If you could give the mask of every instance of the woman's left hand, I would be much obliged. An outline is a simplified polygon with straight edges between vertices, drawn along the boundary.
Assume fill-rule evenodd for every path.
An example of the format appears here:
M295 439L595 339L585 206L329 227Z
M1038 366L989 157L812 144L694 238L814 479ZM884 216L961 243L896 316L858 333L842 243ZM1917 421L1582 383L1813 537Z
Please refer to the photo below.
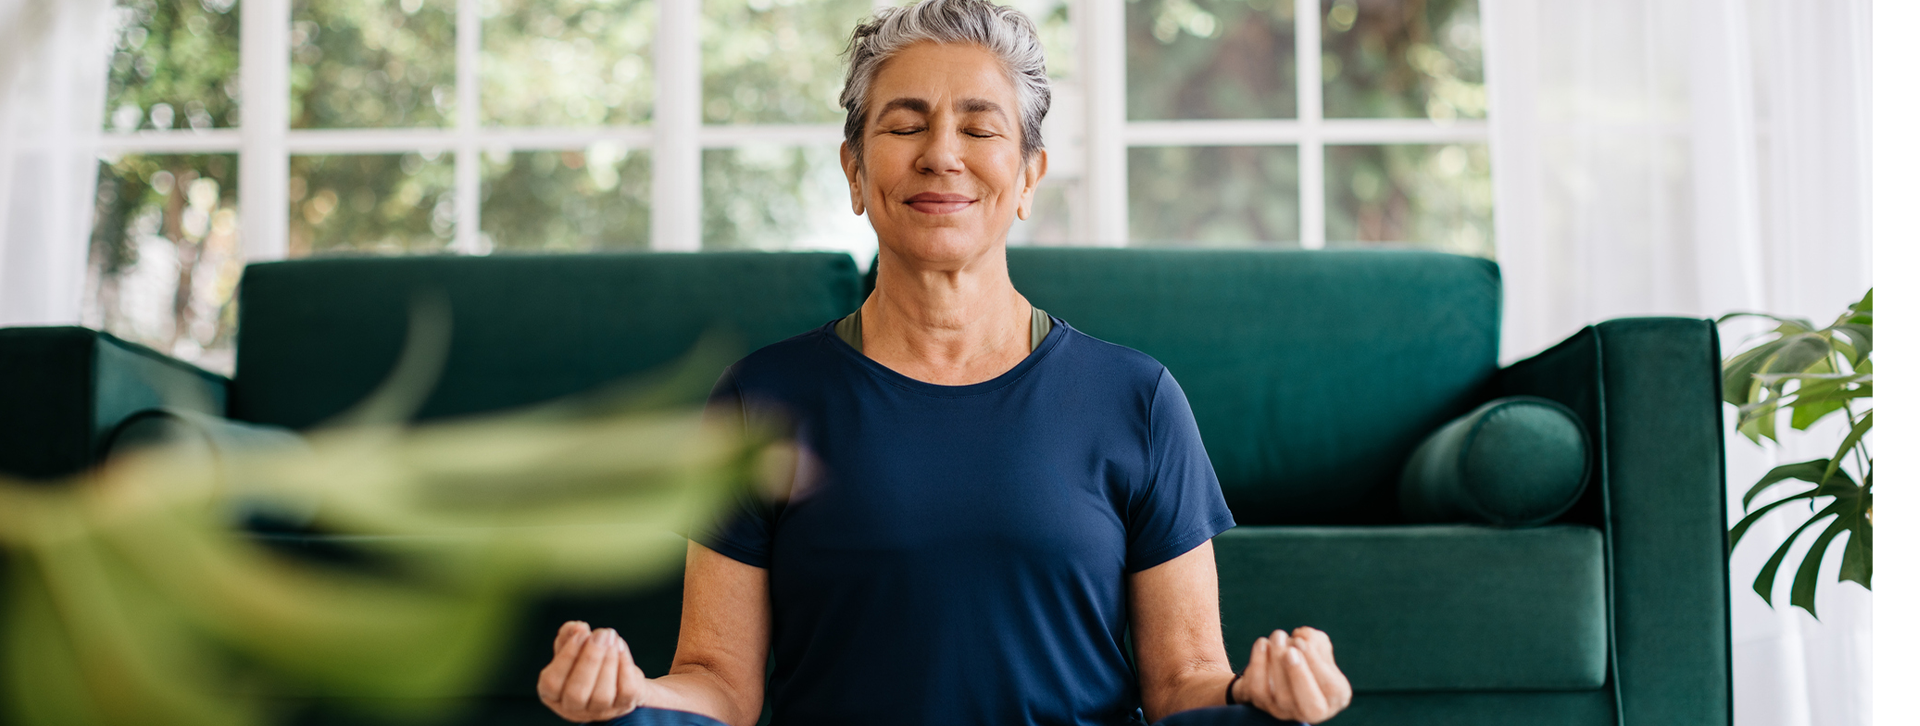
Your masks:
M1353 697L1351 685L1335 664L1330 638L1323 632L1302 626L1290 634L1279 630L1254 642L1247 667L1234 688L1235 702L1250 704L1279 719L1300 721L1312 724L1326 721L1347 707Z

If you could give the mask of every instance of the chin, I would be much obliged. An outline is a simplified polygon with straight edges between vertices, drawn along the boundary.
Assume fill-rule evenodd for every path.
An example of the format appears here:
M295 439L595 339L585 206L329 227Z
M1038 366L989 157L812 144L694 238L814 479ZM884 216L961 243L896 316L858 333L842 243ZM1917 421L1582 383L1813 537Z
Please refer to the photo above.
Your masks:
M966 263L1003 247L1006 236L1005 229L998 234L947 227L947 228L920 229L889 235L881 235L881 246L900 256L931 263Z

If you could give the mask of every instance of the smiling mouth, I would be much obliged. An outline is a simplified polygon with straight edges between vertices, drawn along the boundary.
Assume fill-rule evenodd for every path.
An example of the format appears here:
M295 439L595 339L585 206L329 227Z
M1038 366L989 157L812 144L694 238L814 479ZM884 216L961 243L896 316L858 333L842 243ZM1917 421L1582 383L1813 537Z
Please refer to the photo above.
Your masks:
M905 202L908 206L920 212L928 214L952 214L967 208L976 201L958 194L922 193L909 198Z

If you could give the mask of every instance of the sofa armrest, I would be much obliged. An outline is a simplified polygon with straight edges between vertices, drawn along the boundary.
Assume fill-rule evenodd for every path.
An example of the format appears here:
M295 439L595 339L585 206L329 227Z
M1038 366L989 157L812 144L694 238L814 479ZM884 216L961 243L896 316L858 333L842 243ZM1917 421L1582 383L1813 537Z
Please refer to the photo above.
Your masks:
M71 477L96 463L111 431L130 415L148 408L167 406L223 415L226 409L228 379L105 333L81 327L26 327L0 329L0 442L0 475L37 481Z
M1607 535L1616 692L1623 724L1687 723L1731 724L1730 618L1725 527L1725 484L1718 334L1711 320L1672 318L1631 318L1608 321L1583 330L1552 349L1502 370L1495 380L1501 395L1537 395L1571 407L1589 428L1598 449L1591 504L1573 515L1598 519Z

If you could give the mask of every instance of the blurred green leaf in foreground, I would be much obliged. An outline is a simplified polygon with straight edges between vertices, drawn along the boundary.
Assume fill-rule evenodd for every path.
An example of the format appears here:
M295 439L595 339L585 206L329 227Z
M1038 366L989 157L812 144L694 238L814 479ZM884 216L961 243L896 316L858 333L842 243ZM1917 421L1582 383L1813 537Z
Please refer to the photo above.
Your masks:
M787 450L681 404L689 387L706 387L720 357L704 345L664 378L606 397L463 421L410 427L399 425L436 375L445 346L430 342L410 349L393 378L353 419L310 433L303 444L205 455L183 447L150 448L117 458L63 487L0 481L0 546L7 560L0 595L0 699L8 724L237 726L270 722L288 699L323 697L393 714L459 693L492 666L515 614L540 593L619 586L673 571L685 548L679 534L719 511L763 471L778 471ZM347 544L378 566L327 564L284 554L234 526L237 510L304 511L308 529Z

